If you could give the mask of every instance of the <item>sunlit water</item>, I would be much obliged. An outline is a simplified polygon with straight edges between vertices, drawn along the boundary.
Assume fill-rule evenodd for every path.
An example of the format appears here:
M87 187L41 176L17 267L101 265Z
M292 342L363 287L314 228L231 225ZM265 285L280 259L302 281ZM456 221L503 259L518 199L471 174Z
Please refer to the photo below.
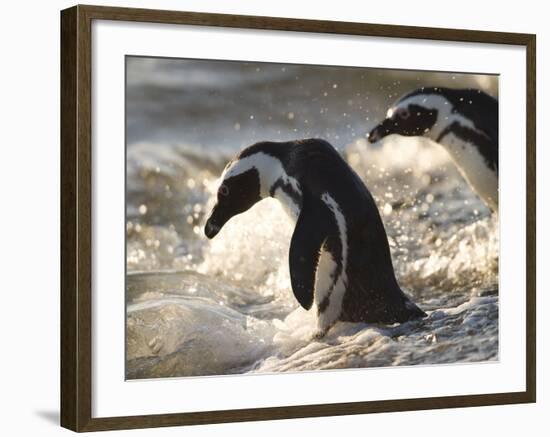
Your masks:
M348 124L340 124L320 133L303 123L299 129L292 127L303 112L318 110L312 103L292 105L293 117L283 117L291 126L286 133L283 121L273 122L284 133L275 135L271 124L257 123L245 134L241 133L251 117L266 119L276 112L273 106L241 109L238 105L237 117L229 118L220 107L203 109L204 121L193 120L193 134L185 135L185 127L147 135L136 128L127 150L127 378L136 378L309 370L486 361L498 359L498 220L469 189L444 151L433 143L390 136L382 148L369 147L358 127L366 120L357 106ZM284 139L327 135L365 182L374 195L388 233L394 265L400 285L428 315L427 319L393 326L337 323L323 339L313 339L315 315L300 308L290 288L287 256L293 225L278 202L268 198L226 224L215 240L207 240L203 234L204 220L214 199L217 178L230 156L243 145L262 139ZM148 82L137 81L128 96L138 109L129 113L129 129L135 119L161 123L164 112L139 111L139 101L166 102L166 98ZM257 82L232 79L221 90L238 101L252 99L246 87ZM267 76L283 84L297 72ZM231 148L224 143L228 131L240 140ZM318 84L319 89L335 90L333 79ZM350 103L344 90L339 98L346 104ZM379 99L378 112L383 114L384 99ZM173 141L181 135L193 141Z

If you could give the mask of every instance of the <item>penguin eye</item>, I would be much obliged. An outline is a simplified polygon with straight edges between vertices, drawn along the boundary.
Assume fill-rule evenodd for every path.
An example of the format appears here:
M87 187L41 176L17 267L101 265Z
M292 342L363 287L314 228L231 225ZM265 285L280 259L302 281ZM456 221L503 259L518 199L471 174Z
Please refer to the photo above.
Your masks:
M397 113L398 117L405 120L409 118L410 116L410 110L409 112L408 108L399 108L397 111Z
M221 196L225 197L226 196L229 194L229 190L227 186L223 184L218 188L218 195Z

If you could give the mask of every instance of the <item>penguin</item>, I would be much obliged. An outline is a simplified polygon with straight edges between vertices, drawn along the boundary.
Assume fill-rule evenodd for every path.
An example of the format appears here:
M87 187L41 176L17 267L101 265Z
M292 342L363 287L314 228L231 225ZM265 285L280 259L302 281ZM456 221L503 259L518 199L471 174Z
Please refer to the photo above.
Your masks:
M363 322L381 324L401 323L427 316L401 289L395 277L387 236L379 213L372 196L362 181L331 144L320 138L285 142L260 142L247 147L228 163L221 176L215 204L205 224L205 236L210 239L214 238L229 219L244 212L264 198L271 197L278 199L295 222L289 250L289 266L292 291L299 304L308 311L313 307L317 317L317 329L315 337L322 338L336 321Z
M462 175L471 187L492 211L498 211L498 146L499 140L498 109L498 101L494 98L478 89L456 89L437 87L428 87L418 89L405 95L389 108L385 120L373 128L368 135L369 142L374 143L391 134L397 134L405 136L424 136L443 146L449 153Z

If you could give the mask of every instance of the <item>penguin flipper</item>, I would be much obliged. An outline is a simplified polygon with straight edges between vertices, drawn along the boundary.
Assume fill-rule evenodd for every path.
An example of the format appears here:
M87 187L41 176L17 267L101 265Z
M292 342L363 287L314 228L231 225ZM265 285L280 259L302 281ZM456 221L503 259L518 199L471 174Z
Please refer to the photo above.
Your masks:
M290 275L293 292L297 300L304 309L309 310L313 303L316 272L320 256L320 252L327 235L326 228L327 223L326 216L327 209L321 201L309 198L304 195L303 204L291 241L289 255Z

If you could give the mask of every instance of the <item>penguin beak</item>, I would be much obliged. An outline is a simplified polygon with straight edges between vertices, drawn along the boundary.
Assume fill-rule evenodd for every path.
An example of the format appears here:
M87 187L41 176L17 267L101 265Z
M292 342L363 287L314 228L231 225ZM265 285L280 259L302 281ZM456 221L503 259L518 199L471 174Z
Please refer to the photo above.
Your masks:
M385 119L384 121L376 126L369 132L368 136L368 140L371 144L375 143L379 141L383 138L393 133L392 129L393 123L391 119Z
M213 238L217 235L221 228L209 219L206 223L205 228L205 234L208 239L212 239Z
M217 203L213 209L205 225L204 231L207 238L210 239L214 238L219 232L223 226L227 221L229 217L226 218L221 212L221 209Z

